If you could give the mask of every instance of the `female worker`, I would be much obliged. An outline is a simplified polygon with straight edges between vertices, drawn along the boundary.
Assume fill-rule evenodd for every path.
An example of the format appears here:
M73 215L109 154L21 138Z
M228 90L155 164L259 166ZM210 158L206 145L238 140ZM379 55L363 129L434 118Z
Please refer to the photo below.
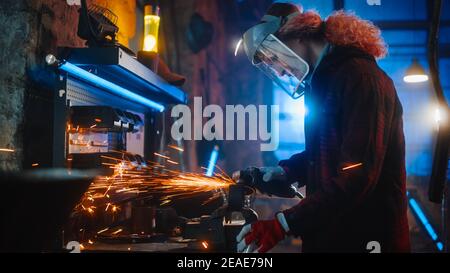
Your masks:
M306 185L307 195L299 204L287 210L277 213L273 220L258 221L244 227L237 237L238 251L266 252L287 236L301 236L303 243L303 252L367 252L373 247L378 248L383 252L406 252L410 251L407 217L407 206L405 184L405 167L404 138L402 124L402 108L392 81L377 65L376 59L384 57L387 51L378 28L371 23L349 13L338 11L323 20L316 11L303 12L299 6L283 3L274 3L259 24L248 30L243 37L244 48L251 62L269 76L294 98L304 94L308 112L305 118L305 151L279 163L279 167L267 167L258 169L263 173L261 180L256 182L256 187L268 194L283 195L295 181L300 186Z

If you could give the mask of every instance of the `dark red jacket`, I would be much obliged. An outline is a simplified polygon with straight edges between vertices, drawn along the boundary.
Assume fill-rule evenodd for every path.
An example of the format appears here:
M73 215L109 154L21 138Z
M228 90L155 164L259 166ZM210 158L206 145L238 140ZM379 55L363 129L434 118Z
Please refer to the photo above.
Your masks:
M406 252L410 251L405 182L405 149L402 119L402 108L392 81L378 66L373 57L353 48L334 47L318 66L311 83L312 89L305 94L307 113L305 120L306 150L287 159L279 162L286 169L290 178L307 187L307 197L294 207L284 212L289 226L293 235L301 236L303 243L303 252L368 252L366 247L369 242L376 241L380 244L382 252Z

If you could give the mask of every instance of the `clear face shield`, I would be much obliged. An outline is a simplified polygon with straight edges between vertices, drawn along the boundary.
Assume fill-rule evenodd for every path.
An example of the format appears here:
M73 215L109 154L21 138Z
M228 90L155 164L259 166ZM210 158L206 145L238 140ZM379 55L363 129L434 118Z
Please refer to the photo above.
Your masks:
M304 81L309 72L309 65L300 57L282 42L273 34L278 30L281 25L281 18L267 15L262 18L264 22L255 26L244 33L243 40L244 49L250 61L272 80L290 96L295 99L299 98L303 95L303 91L305 87ZM295 14L289 15L294 16Z
M272 34L269 34L257 49L254 56L252 63L271 79L290 96L295 99L300 98L303 94L303 89L304 85L303 81L309 72L309 67L307 63Z

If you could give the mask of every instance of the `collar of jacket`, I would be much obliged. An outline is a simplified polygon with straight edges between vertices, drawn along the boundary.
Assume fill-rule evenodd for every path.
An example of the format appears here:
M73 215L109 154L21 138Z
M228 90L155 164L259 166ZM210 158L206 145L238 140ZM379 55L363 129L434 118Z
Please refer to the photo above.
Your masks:
M332 48L332 47L328 42L324 47L320 55L313 68L311 73L308 74L305 80L306 84L310 86L315 73L320 64L326 55L328 55Z
M319 64L315 71L314 76L311 81L314 87L316 81L323 81L322 75L328 72L332 72L333 70L337 70L340 65L347 61L351 59L357 58L361 58L369 60L375 62L375 58L372 55L368 54L361 50L353 47L333 46L330 51L322 60Z

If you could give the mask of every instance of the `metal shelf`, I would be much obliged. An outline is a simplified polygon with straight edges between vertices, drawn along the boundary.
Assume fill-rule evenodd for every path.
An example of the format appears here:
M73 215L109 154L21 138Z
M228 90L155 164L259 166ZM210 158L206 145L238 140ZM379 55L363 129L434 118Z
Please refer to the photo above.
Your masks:
M180 89L168 83L148 68L139 62L133 57L120 48L116 47L107 47L105 48L76 48L70 49L69 54L63 59L99 77L129 90L139 95L159 103L168 104L187 103L187 94Z

